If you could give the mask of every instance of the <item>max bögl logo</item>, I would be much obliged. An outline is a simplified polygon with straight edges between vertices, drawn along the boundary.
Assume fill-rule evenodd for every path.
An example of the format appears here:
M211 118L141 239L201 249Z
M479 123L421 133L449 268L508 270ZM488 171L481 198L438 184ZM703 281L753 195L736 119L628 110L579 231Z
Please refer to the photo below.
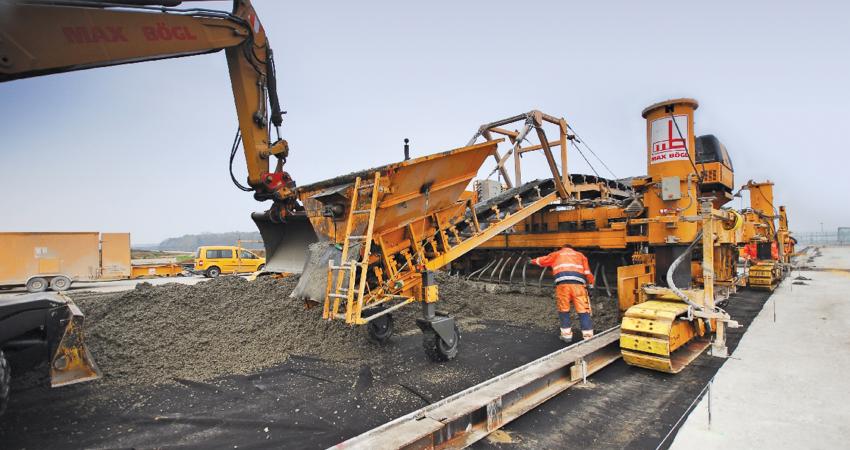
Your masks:
M689 158L688 151L689 146L687 141L689 133L687 115L677 115L673 117L665 117L654 120L651 124L651 142L650 163L653 164L677 160L685 160Z

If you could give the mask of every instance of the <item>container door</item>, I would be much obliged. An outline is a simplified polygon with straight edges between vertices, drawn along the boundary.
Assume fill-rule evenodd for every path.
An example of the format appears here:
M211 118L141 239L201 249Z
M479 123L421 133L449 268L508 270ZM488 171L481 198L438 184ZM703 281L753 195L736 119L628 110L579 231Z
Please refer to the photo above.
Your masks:
M130 233L103 233L101 236L101 270L103 279L122 279L130 277L132 268L131 266Z

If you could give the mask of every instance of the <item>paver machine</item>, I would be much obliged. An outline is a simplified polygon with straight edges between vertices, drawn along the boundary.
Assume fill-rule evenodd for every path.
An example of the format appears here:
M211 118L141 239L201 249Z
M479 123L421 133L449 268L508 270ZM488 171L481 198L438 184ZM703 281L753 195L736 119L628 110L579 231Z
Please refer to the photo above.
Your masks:
M698 104L694 99L674 99L650 106L642 113L647 122L647 175L618 180L606 180L596 176L570 174L574 198L571 202L556 201L482 245L456 267L473 280L541 286L547 272L529 266L530 255L547 253L567 243L589 255L593 269L609 294L615 289L606 285L606 273L613 269L619 306L623 316L621 344L625 360L630 364L676 373L707 347L710 339L715 337L717 355L723 352L723 327L733 321L716 305L735 291L742 281L736 269L743 216L724 206L733 197L734 177L733 166L725 147L714 135L694 135L693 116ZM575 144L578 139L574 132L564 137ZM495 130L515 139L519 136L500 129Z
M665 101L647 107L643 112L647 129L647 176L632 182L635 189L642 194L642 202L646 209L646 218L631 220L631 224L645 224L647 228L647 249L636 257L642 262L621 269L623 277L631 276L631 280L619 294L623 313L620 344L623 357L628 364L666 372L678 373L712 343L712 355L726 356L725 335L726 326L738 326L717 304L730 292L718 293L716 279L720 270L733 271L737 262L736 245L741 222L740 213L721 207L731 199L732 180L731 161L715 139L697 141L694 134L694 112L699 105L695 100L686 98ZM701 268L701 287L693 281L693 267ZM692 252L702 255L697 264L691 264Z
M742 241L744 258L748 266L747 286L755 289L772 290L780 283L787 271L796 241L790 234L785 206L774 207L773 181L757 182L751 180L740 189L749 191L750 207L741 211L745 219Z
M553 202L577 202L569 176L564 176L567 152L560 142L549 145L544 125L566 132L566 121L533 110L518 117L536 137L547 144L536 147L542 152L551 171L551 178L523 183L479 203L467 189L487 158L494 158L497 171L503 171L507 154L501 156L497 146L504 141L480 132L464 147L359 172L296 188L296 193L319 239L311 248L309 257L293 296L322 305L322 317L327 320L340 320L352 325L365 325L373 341L385 341L393 332L392 312L413 303L421 304L422 316L416 321L423 332L423 346L428 357L438 362L454 358L458 350L459 334L455 320L438 310L439 291L435 281L435 272ZM278 232L267 227L264 231L264 240L270 241ZM554 150L560 146L560 169Z

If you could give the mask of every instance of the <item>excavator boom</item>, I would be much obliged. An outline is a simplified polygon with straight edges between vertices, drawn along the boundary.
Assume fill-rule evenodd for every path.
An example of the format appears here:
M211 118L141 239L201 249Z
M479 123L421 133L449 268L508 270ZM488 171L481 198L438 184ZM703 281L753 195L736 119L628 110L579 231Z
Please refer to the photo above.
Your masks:
M175 9L169 7L182 3L178 1L121 0L114 2L77 0L57 1L35 0L0 0L0 82L65 72L225 51L238 122L238 129L231 155L231 178L240 189L251 192L258 201L273 200L268 211L252 215L265 239L267 255L277 255L269 270L289 271L304 264L306 245L316 240L300 209L294 191L295 183L283 169L289 152L288 143L279 136L283 113L278 98L273 54L262 24L249 0L234 0L231 12L199 8ZM248 171L247 186L232 176L232 163L240 141ZM275 127L276 140L272 140L271 127Z
M113 2L78 0L55 1L37 0L0 0L0 82L80 70L225 51L239 126L231 153L231 178L240 189L252 192L258 201L273 200L270 210L253 216L269 242L280 248L296 247L301 251L266 250L284 268L300 267L305 258L306 246L316 235L297 210L301 209L294 194L295 183L283 169L288 153L288 145L280 136L283 115L278 98L273 54L262 25L249 0L234 0L231 12L198 8L173 9L180 1L117 0ZM65 298L58 301L44 295L37 295L12 304L0 304L0 319L5 325L0 336L0 366L5 367L4 350L17 350L33 341L20 338L31 330L59 330L45 335L47 353L43 356L50 364L52 386L59 386L93 379L99 376L97 368L84 343L83 316L73 302ZM246 187L232 176L232 160L241 141L249 176ZM34 311L38 308L51 309L51 317L64 317L61 327L40 316L20 316L20 310ZM0 393L7 392L8 377L0 376ZM296 263L279 260L288 254ZM0 413L5 405L4 394L0 399ZM275 128L276 139L272 140L271 126Z
M178 2L127 2L0 0L0 82L45 75L109 66L196 55L225 50L227 58L239 125L239 131L247 164L249 190L253 190L258 200L275 200L282 203L291 196L282 167L289 152L286 142L278 137L273 143L270 139L270 125L279 128L283 120L277 95L272 51L261 23L250 2L246 0L235 0L232 12L203 9L178 9L150 6L150 4L174 4ZM269 160L274 155L280 162L274 170L270 170Z

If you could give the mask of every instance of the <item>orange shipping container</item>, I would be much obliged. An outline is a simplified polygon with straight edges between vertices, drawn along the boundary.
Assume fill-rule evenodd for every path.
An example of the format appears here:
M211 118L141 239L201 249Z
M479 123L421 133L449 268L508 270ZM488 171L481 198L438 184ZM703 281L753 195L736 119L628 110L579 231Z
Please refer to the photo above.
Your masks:
M65 276L71 281L91 281L103 279L113 279L128 278L131 270L130 259L129 233L105 233L101 236L98 232L0 232L0 285L24 285L37 277L48 283L54 278ZM45 290L45 286L35 290Z
M105 280L124 279L129 277L132 269L131 262L130 233L103 233L101 239L101 273L99 278Z

